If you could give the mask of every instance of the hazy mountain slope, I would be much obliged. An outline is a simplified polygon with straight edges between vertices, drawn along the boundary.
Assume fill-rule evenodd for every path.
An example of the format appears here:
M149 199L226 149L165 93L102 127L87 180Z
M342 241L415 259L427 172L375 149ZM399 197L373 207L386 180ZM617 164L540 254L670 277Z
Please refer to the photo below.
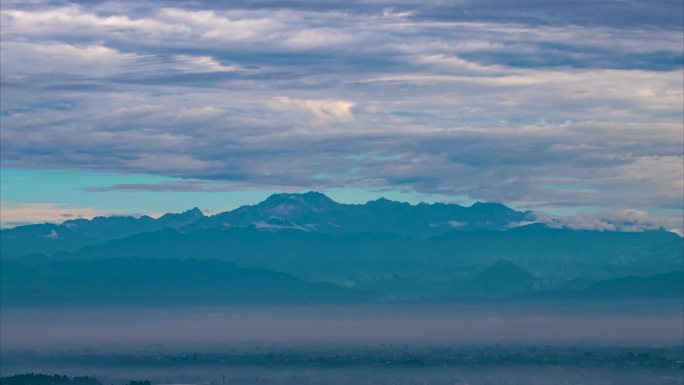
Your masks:
M684 239L673 233L662 231L628 232L618 232L562 229L552 229L540 224L534 224L499 232L474 231L466 232L451 232L431 239L433 251L441 250L441 255L448 255L450 250L458 250L459 254L468 256L472 261L487 264L497 259L505 259L522 266L536 276L543 278L564 278L569 279L579 277L601 279L624 275L650 275L684 268Z
M593 298L634 298L639 297L644 298L655 297L659 298L666 297L680 297L684 296L684 271L675 271L667 273L660 274L649 277L643 277L631 276L601 281L597 282L585 289L577 292L577 296Z
M419 251L421 242L394 234L375 234L365 233L334 235L293 230L261 230L254 227L239 228L210 229L193 233L182 233L172 229L151 233L143 233L112 241L104 245L88 247L73 253L56 253L52 258L58 260L82 260L123 257L180 258L210 258L228 260L245 267L261 267L289 273L307 279L333 279L357 274L374 276L383 272L400 271L415 268L420 261L413 258Z
M598 281L578 289L573 289L565 285L553 290L549 290L533 293L530 298L557 299L623 299L646 298L677 298L684 297L684 271L678 270L650 276L625 276Z
M529 291L535 288L536 278L523 268L509 261L503 260L498 260L482 271L464 286L459 294L486 297L512 297Z
M27 254L40 253L49 254L61 250L76 250L88 245L95 244L96 240L91 237L75 231L65 225L47 224L39 224L35 225L22 226L10 229L4 229L0 231L0 257L8 259L14 259Z
M423 240L389 234L360 233L335 235L286 229L258 229L254 227L212 229L190 233L183 233L170 229L154 233L144 233L83 249L73 253L56 253L52 258L59 260L70 260L124 257L183 258L214 258L232 261L244 267L261 267L285 272L304 279L325 280L379 291L408 289L434 291L447 290L456 281L470 279L487 266L500 259L505 259L522 267L538 278L540 287L548 288L575 278L605 279L629 275L650 275L682 269L682 238L672 233L661 231L634 233L579 231L530 226L506 231L461 231Z
M1 282L3 305L51 304L151 303L185 303L283 301L329 301L358 299L362 297L361 293L329 283L312 283L300 280L289 275L264 269L245 269L226 261L184 259L117 258L88 261L54 262L37 266L27 266L8 261L2 261Z

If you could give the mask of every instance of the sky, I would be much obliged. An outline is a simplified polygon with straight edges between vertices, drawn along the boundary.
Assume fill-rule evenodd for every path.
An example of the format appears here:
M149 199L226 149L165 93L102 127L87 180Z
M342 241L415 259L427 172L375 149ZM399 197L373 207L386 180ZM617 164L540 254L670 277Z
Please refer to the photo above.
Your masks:
M1 10L0 129L2 224L50 221L109 214L159 214L198 206L207 212L218 212L262 200L273 192L319 190L342 202L359 203L382 196L403 201L452 202L497 201L518 208L572 217L580 224L587 218L619 217L681 229L684 210L684 40L682 0L596 1L489 0L471 1L173 1L4 1Z

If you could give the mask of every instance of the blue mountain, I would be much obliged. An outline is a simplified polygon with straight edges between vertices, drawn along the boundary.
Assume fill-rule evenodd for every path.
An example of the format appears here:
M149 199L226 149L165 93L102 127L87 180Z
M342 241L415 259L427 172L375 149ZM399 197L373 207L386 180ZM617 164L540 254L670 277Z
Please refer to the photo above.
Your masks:
M476 295L502 297L558 288L586 288L594 282L629 276L651 276L684 269L684 239L668 231L611 232L549 228L541 224L515 226L530 219L530 213L517 211L497 203L477 203L469 207L451 204L410 204L381 199L358 205L339 204L321 193L310 192L303 194L276 194L259 203L208 217L197 209L178 214L168 214L160 218L106 217L53 224L24 226L0 231L0 247L2 259L39 267L54 262L113 260L124 258L217 260L232 263L246 269L266 269L284 273L305 281L323 281L347 287L380 293L387 298L409 299Z
M166 214L157 219L147 216L134 217L124 216L96 217L92 219L81 219L69 220L59 224L39 224L22 226L0 230L0 251L3 258L13 258L32 253L39 253L50 254L56 251L67 250L76 250L86 246L104 243L110 240L125 237L133 234L158 231L167 228L181 228L204 217L204 215L197 207L182 213L172 213Z
M35 266L31 266L9 261L2 261L0 292L4 306L23 305L58 305L153 304L201 304L247 302L328 302L357 300L370 297L368 293L364 293L330 283L314 283L301 280L286 274L264 269L245 269L227 261L183 259L117 258L87 261L53 262Z
M32 253L50 254L59 251L70 251L139 233L158 231L168 227L186 233L215 228L240 227L252 226L264 230L294 229L303 231L336 234L365 232L382 233L392 233L419 238L425 238L456 229L462 231L477 229L502 230L508 228L511 224L531 220L530 213L517 211L497 203L477 203L469 207L452 204L423 204L413 205L388 200L384 198L362 204L340 204L319 192L310 192L302 194L274 194L259 204L246 206L211 216L206 216L197 208L178 214L167 214L157 219L147 216L135 217L125 216L97 217L91 220L82 219L72 220L59 224L45 224L22 226L0 231L0 248L3 258L15 258Z

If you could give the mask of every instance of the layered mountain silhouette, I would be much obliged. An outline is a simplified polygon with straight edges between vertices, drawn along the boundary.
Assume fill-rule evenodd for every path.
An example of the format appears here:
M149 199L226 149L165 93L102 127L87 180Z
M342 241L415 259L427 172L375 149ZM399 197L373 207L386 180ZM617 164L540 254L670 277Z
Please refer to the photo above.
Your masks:
M478 274L472 281L468 282L464 289L473 296L498 297L511 297L528 292L533 289L536 284L536 278L529 272L520 266L506 260L498 260Z
M477 203L469 207L452 204L408 204L381 199L358 205L340 204L320 193L311 192L303 194L275 194L261 203L206 217L199 209L159 217L100 217L90 220L75 220L62 223L24 226L0 231L1 259L32 269L35 278L64 266L92 268L94 285L98 274L105 274L98 265L121 263L114 270L145 261L144 266L161 266L165 263L184 268L224 263L239 269L263 269L286 274L301 282L323 282L392 299L523 296L530 292L583 290L598 282L632 276L646 277L684 270L684 239L668 231L612 232L550 228L542 224L520 225L532 219L530 212L517 211L496 203ZM221 293L220 280L208 280ZM179 265L172 261L187 261Z
M363 293L329 283L318 283L306 282L286 274L264 269L245 269L226 261L184 259L115 258L89 261L54 262L36 266L30 266L3 260L0 287L4 305L26 304L68 304L91 305L140 303L147 304L219 303L234 302L279 302L344 301L371 298L370 293Z
M630 276L598 281L583 289L573 290L552 290L538 294L542 297L559 298L603 299L644 298L679 298L684 297L684 271L673 271L671 272L646 277L638 276Z
M167 228L157 232L137 234L100 245L86 247L74 252L57 252L42 260L86 260L125 257L221 259L249 268L265 268L284 272L304 279L323 280L370 290L378 290L390 286L398 290L418 290L421 285L427 290L448 290L451 282L471 278L482 269L500 259L506 259L524 268L540 279L541 287L549 287L579 277L597 280L629 275L651 275L681 269L682 259L681 238L671 233L658 231L638 233L579 231L532 226L501 231L480 230L451 232L437 237L419 239L388 233L370 233L330 234L289 229L265 230L252 226L207 229L189 233ZM18 259L29 264L33 256Z
M452 204L423 204L413 205L388 200L383 198L360 205L337 203L322 193L309 192L302 194L274 194L259 204L246 206L211 216L206 216L197 208L178 214L167 214L157 219L148 216L134 217L113 216L109 217L97 217L91 220L81 219L67 221L61 224L46 224L22 226L0 232L2 252L4 258L14 258L34 252L49 254L60 250L73 250L138 233L158 231L168 227L187 233L208 229L251 226L264 230L294 229L303 231L336 234L367 232L378 233L391 233L420 238L440 234L453 229L463 230L482 229L502 230L515 223L531 220L531 213L517 211L497 203L476 203L469 207Z
M63 250L75 250L90 245L99 244L113 239L122 238L133 234L158 231L167 228L179 229L205 217L197 207L182 213L172 213L166 214L157 219L147 216L134 217L126 216L96 217L90 220L86 219L69 220L59 224L41 224L21 226L0 231L0 248L3 258L12 258L31 253L43 253L47 254Z

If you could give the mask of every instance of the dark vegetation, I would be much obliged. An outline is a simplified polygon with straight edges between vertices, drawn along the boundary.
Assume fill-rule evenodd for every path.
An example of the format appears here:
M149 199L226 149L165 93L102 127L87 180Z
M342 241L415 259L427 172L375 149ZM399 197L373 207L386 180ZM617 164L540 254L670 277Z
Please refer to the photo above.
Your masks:
M614 384L625 383L676 384L682 380L684 353L681 345L662 347L624 347L529 345L417 346L400 344L369 347L370 346L282 347L225 348L220 351L152 351L132 353L67 352L51 353L13 352L8 359L15 361L31 359L35 364L48 363L75 368L98 368L103 371L109 368L149 368L151 374L180 372L189 373L193 367L199 369L192 383L222 384L226 374L232 374L230 383L289 384L322 383L320 375L327 370L336 380L330 383L379 383L382 374L373 381L371 373L393 374L400 377L412 373L435 374L439 380L428 383L451 384L466 370L474 370L482 384L540 383L538 378L533 381L535 370L546 370L546 383L588 383ZM69 379L63 376L52 376L28 374L1 378L0 383L4 385L44 385L61 384L100 385L96 379L84 377ZM147 381L116 380L117 385L152 385ZM565 382L561 376L571 377L569 373L583 373L583 380ZM502 373L498 379L485 376L481 373ZM241 368L247 368L248 377L241 377ZM519 373L528 373L533 377L526 377ZM637 379L647 382L628 382Z
M0 384L3 385L102 385L102 383L94 378L88 377L76 377L70 378L64 375L49 375L43 374L29 373L0 378ZM126 385L151 385L150 381L144 380L140 381L132 380Z

